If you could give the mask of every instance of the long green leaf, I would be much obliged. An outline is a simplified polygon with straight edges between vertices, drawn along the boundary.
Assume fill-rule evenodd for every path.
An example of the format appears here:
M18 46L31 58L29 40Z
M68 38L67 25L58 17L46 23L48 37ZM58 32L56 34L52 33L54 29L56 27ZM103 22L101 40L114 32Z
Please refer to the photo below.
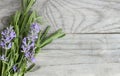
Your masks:
M31 0L29 3L29 4L26 9L24 15L26 15L30 10L35 1L36 0Z
M30 71L35 65L35 63L32 64L28 67L26 71Z
M48 37L43 40L45 41L42 41L40 46L41 48L45 46L50 43L55 39L65 36L65 35L60 28L59 30L54 33Z
M47 35L50 28L50 26L47 26L43 33L41 37L41 40L43 40Z

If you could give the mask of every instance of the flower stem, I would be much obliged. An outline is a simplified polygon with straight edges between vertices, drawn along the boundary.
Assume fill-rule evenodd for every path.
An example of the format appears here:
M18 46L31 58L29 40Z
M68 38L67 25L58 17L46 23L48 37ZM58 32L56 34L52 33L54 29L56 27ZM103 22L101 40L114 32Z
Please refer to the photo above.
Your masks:
M2 63L2 76L4 76L4 69L5 65L6 64Z

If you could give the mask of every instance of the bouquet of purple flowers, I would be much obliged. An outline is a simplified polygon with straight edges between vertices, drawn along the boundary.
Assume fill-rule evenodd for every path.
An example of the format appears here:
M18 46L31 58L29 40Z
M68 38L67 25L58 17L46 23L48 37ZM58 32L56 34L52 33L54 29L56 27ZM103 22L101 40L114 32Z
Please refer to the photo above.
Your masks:
M17 11L16 12L16 13L10 16L11 20L10 18L9 26L6 28L1 32L0 45L0 76L23 76L35 66L35 57L43 47L50 43L55 39L63 37L65 35L62 31L61 29L60 29L54 33L50 35L48 33L50 26L46 27L46 29L42 30L41 25L41 18L36 12L31 10L31 8L35 2L37 0L22 0L21 3L22 9Z

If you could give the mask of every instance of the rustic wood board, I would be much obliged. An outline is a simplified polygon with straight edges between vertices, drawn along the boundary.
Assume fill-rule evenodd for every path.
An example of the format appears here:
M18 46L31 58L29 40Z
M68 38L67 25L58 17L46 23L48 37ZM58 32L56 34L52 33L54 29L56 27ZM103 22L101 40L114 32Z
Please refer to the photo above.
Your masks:
M37 64L40 68L39 70L28 74L30 75L37 74L34 76L39 76L40 73L43 76L119 76L120 74L119 72L120 68L120 49L119 51L120 45L120 35L118 34L67 34L66 37L63 38L55 41L51 44L45 47L41 53L39 55L37 59Z
M34 72L28 73L27 76L120 76L120 0L37 0L35 5L33 9L36 9L39 13L44 19L45 24L49 24L52 26L51 31L52 32L58 29L58 28L62 28L66 33L67 34L64 38L56 40L51 44L45 47L38 56L36 61L37 63L37 70ZM0 3L0 22L1 30L4 26L4 19L11 14L20 7L20 0L1 0Z
M67 33L116 33L120 32L119 26L120 24L120 14L119 16L120 10L120 0L87 0L46 0L42 0L45 1L43 5L44 6L39 9L38 7L41 0L37 0L35 8L37 8L37 10L44 18L44 19L48 21L48 23L52 25L54 30L58 29L56 28L61 28Z

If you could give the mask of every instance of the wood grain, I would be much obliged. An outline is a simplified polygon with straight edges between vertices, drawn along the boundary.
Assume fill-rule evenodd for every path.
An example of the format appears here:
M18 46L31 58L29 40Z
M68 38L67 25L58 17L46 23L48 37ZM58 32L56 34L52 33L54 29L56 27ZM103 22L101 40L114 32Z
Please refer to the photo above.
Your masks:
M120 45L120 35L118 34L67 34L67 36L61 39L55 41L51 44L45 47L38 56L36 62L37 60L37 66L41 67L37 71L29 73L28 76L33 76L31 75L35 74L35 76L39 76L39 74L43 76L119 76L120 74L119 72L120 68L120 52L119 47L120 49L119 43Z
M0 0L0 30L7 26L7 21L9 17L7 16L11 16L9 15L13 14L13 12L15 12L20 6L20 0Z
M117 63L113 63L107 64L104 63L100 64L86 64L72 65L66 65L52 66L46 66L42 67L37 71L29 73L28 76L34 76L32 75L37 76L120 76L119 70L120 70L119 66L120 68L120 65Z
M63 28L66 33L115 33L120 31L120 14L119 16L120 11L120 7L119 0L112 1L110 0L91 0L93 1L85 0L48 0L44 2L44 7L38 10L43 17L47 20L49 24L51 24L54 30L58 29L59 28ZM36 4L36 6L38 6L40 2L39 0L38 1Z
M51 44L45 47L42 52L38 55L37 63L40 67L40 69L39 70L35 72L36 76L39 76L40 73L43 76L118 76L120 75L119 71L120 63L119 65L120 59L120 45L119 47L120 37L119 33L120 29L120 14L119 16L120 11L119 6L120 8L120 0L45 0L43 3L42 7L39 7L41 8L36 10L43 16L43 17L48 24L51 24L52 28L51 32L52 31L54 31L58 29L58 28L62 28L67 34L68 35L64 38L59 40L57 40ZM35 6L35 8L37 8L36 6L39 6L40 0L36 0L38 1ZM29 74L33 74L35 73L31 73Z
M79 64L95 64L102 63L100 64L105 63L119 63L120 61L120 44L119 46L120 42L120 35L118 34L112 34L114 35L108 34L99 34L101 35L96 34L92 35L94 34L87 34L89 35L85 34L82 35L78 34L73 34L75 35L68 34L67 36L62 39L57 40L43 49L43 50L39 56L38 60L38 64L40 61L40 65L54 65L52 66L56 65Z

